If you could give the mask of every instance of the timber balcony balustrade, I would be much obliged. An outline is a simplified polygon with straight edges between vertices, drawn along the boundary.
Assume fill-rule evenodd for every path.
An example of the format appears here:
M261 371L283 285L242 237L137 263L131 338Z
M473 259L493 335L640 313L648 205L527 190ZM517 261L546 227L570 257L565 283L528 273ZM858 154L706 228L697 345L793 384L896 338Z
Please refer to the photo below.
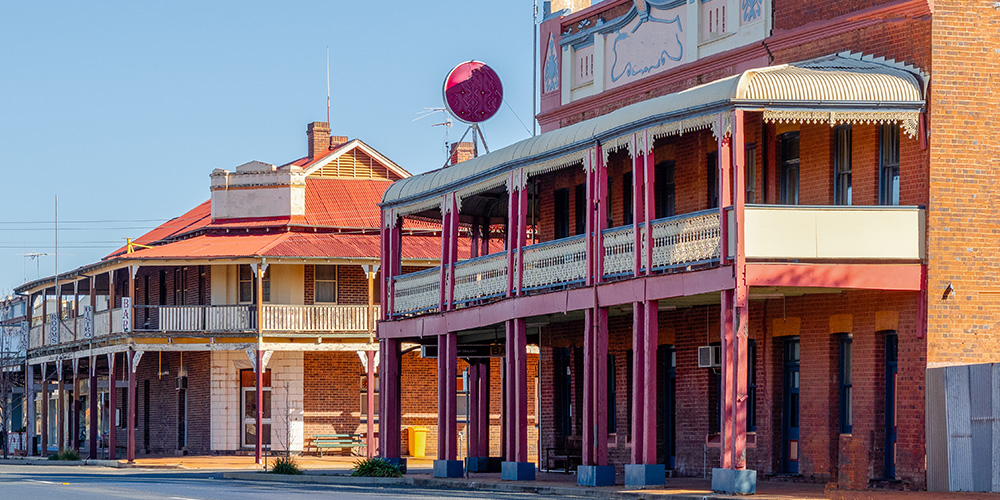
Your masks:
M138 333L183 333L202 334L225 333L256 333L257 317L256 306L249 304L235 305L184 305L180 306L140 305L133 307L135 317L132 331ZM332 333L355 334L367 334L370 330L371 320L379 316L379 306L357 305L283 305L263 304L262 309L262 332L276 334L302 333L307 334ZM93 312L92 337L86 334L87 319L84 315L60 321L59 344L124 333L122 308ZM49 334L51 327L49 323L39 324L39 317L29 331L29 349L51 345Z
M924 258L924 209L920 207L896 206L835 206L747 205L744 210L745 252L747 260L762 262L840 262L863 261L915 262ZM719 209L712 209L652 220L652 249L650 259L654 273L681 272L720 265L721 226ZM523 271L519 288L528 295L585 284L587 254L585 234L525 246L520 252ZM518 271L511 268L505 251L454 263L452 303L460 309L504 297L509 273ZM436 267L394 277L394 318L439 311L441 295L441 269ZM603 280L626 279L635 275L635 226L627 225L602 230ZM737 234L735 214L731 208L725 211L730 236ZM639 223L642 262L646 262L646 226ZM730 237L728 248L730 257L736 253L736 238ZM638 270L646 271L643 263Z

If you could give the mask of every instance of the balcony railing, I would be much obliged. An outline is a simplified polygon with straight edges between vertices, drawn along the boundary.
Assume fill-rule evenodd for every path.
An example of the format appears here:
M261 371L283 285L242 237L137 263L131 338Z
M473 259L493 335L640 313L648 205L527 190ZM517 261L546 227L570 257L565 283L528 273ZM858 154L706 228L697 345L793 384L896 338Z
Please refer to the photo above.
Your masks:
M633 274L635 265L635 242L633 225L607 229L602 232L604 252L603 273L604 277L612 277Z
M653 245L652 254L653 270L661 270L681 266L688 266L718 260L721 254L721 232L719 212L715 209L654 220L651 225ZM643 251L645 252L645 240Z
M300 332L367 332L369 327L369 320L371 313L378 317L379 309L377 305L370 309L368 305L263 305L263 323L265 331Z
M523 248L523 265L522 290L532 290L572 284L584 281L586 277L586 241L583 234L571 237L527 246Z
M476 300L486 300L502 296L506 293L508 273L507 252L501 252L459 262L454 267L455 282L453 302L458 305L464 305Z
M393 314L398 315L413 314L438 309L440 305L440 265L429 269L394 277L394 286Z
M243 304L241 305L183 305L177 306L143 305L135 306L135 330L150 332L175 332L180 333L193 332L241 332L252 331L255 327L256 309L251 305Z
M35 325L37 326L32 326L29 330L29 348L35 348L43 346L43 334L44 326L40 325Z

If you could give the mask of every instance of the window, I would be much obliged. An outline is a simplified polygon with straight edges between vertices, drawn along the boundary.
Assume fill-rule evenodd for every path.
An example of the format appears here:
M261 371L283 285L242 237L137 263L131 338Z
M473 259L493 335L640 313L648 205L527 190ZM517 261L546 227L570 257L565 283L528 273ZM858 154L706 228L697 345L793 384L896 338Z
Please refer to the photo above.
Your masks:
M756 341L753 339L748 339L747 344L748 367L747 374L747 395L746 416L747 432L756 432L756 416L757 400L756 396L757 384L757 362Z
M834 134L834 205L852 205L852 130L850 125L835 127Z
M745 146L745 155L744 159L745 165L745 203L756 203L756 145L751 143Z
M898 127L891 124L880 126L880 150L879 173L879 205L899 205L900 180L899 165L900 133Z
M852 415L853 410L852 399L852 338L851 334L845 333L839 336L839 408L840 430L840 434L850 434L852 431L852 424L853 420Z
M337 303L337 265L315 265L315 303Z
M665 161L656 164L654 174L654 194L655 216L658 219L675 215L675 184L674 175L675 165L674 161Z
M254 273L251 265L247 264L239 265L238 275L238 301L241 303L249 303L253 302L255 293ZM262 290L264 302L270 302L270 280L269 273L265 272L263 277Z
M187 277L186 268L174 268L174 305L184 305L187 288L186 277Z
M607 407L608 411L607 420L607 432L610 434L616 433L617 429L616 422L617 413L616 384L615 361L614 355L609 354L607 357Z
M575 228L576 230L575 235L584 234L586 230L586 208L587 204L586 185L584 182L575 186Z
M559 239L569 237L569 195L567 189L560 189L555 191L554 196L554 239Z
M780 173L780 204L795 205L799 204L799 131L788 132L779 136L781 149L780 156L781 160Z
M633 188L634 190L632 172L628 172L623 175L623 225L633 224L634 220L633 193Z
M719 207L718 155L717 151L707 154L707 188L708 208L715 208Z

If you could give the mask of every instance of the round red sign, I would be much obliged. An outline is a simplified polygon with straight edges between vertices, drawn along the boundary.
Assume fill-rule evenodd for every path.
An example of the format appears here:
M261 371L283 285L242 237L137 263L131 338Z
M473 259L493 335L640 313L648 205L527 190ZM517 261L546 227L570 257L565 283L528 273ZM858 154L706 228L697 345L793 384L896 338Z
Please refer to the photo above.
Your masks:
M444 82L443 91L445 105L451 114L457 119L466 123L481 123L494 116L501 106L503 98L503 91L501 82L495 71L482 62L473 60L458 65L450 72Z

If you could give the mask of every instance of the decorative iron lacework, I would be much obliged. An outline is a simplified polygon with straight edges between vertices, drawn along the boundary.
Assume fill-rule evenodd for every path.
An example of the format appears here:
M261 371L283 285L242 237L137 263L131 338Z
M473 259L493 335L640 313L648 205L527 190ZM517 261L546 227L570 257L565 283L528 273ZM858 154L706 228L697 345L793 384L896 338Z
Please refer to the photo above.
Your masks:
M606 230L602 233L604 251L603 272L604 276L631 274L634 270L635 247L634 228L630 225Z
M487 299L501 296L506 293L507 285L507 252L499 252L482 257L468 260L457 263L454 268L455 280L453 301L457 304L465 303L478 299Z
M506 185L508 180L508 174L504 174L455 191L459 212L461 209L462 199L472 196L491 190L503 185Z
M564 168L583 163L589 150L577 151L572 153L533 164L524 168L525 177L525 181L530 177L558 170Z
M661 268L706 261L717 259L721 256L719 212L713 210L653 221L652 226L653 235L652 264L654 268ZM645 238L643 238L643 255L647 252Z
M430 209L439 208L440 210L442 201L440 197L436 196L431 198L409 205L403 207L393 208L390 215L385 222L386 227L392 227L394 221L399 217L421 212Z
M673 135L682 135L685 133L710 128L713 130L713 134L717 134L718 120L718 113L702 116L673 121L652 127L647 131L653 140Z
M919 111L831 111L809 110L764 110L763 116L764 122L791 123L827 123L832 127L838 124L882 124L898 122L902 130L911 138L916 137L918 129Z
M436 309L440 306L440 265L432 268L395 277L393 314L400 315Z
M586 243L582 235L528 246L522 250L522 263L524 271L522 281L522 289L533 289L566 284L583 281L585 277L586 261Z

